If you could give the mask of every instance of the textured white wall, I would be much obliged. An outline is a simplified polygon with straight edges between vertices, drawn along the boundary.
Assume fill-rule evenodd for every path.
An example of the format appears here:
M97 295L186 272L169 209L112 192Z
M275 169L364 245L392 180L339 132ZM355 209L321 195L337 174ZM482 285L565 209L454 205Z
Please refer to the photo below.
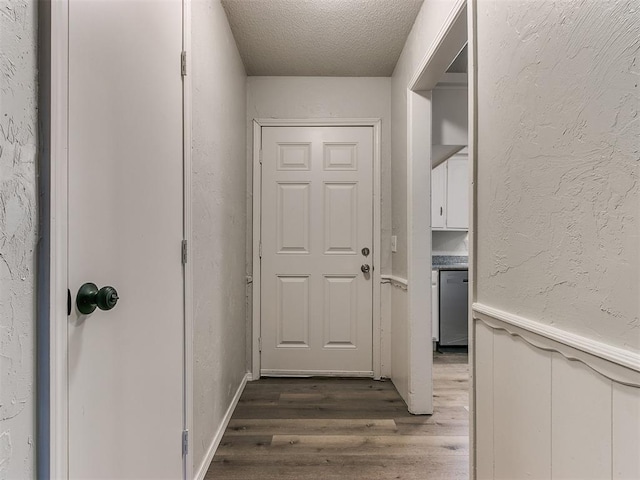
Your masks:
M468 232L456 231L432 231L432 251L433 255L468 255Z
M5 0L0 3L0 479L27 479L35 476L35 261L35 256L38 216L36 200L37 103L36 60L36 16L37 2L33 0Z
M465 86L462 87L441 87L434 89L432 96L433 101L432 108L433 121L432 138L433 145L468 145L468 88Z
M481 0L478 7L478 155L477 302L636 352L640 351L639 291L639 204L638 177L640 137L639 92L640 6L636 0L567 2L561 1L515 1Z
M456 0L425 0L420 12L417 17L392 76L392 162L391 166L392 188L392 234L398 237L397 252L393 254L392 262L393 274L406 279L407 272L407 90L409 84L418 67L454 6Z
M194 266L194 406L193 458L196 471L200 466L247 369L245 354L245 305L246 175L245 123L246 109L245 73L220 0L193 0L192 8L193 128L193 247L191 260Z

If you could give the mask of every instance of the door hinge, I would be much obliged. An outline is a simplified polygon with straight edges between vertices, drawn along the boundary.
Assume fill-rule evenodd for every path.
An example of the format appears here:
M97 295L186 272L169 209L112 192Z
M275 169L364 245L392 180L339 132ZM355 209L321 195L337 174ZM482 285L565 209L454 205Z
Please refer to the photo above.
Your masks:
M183 265L187 263L188 257L188 247L187 240L182 240L181 249L181 255L182 263Z
M262 242L260 242L259 245L259 258L262 258Z
M260 336L258 339L258 344L259 352L262 352L262 340Z
M263 151L264 150L260 149L259 154L259 162L262 166L263 160Z
M188 440L189 442L189 431L185 429L182 433L182 455L185 456L187 455L189 450L188 449L189 445Z
M187 75L187 52L182 50L181 55L181 74L183 77Z

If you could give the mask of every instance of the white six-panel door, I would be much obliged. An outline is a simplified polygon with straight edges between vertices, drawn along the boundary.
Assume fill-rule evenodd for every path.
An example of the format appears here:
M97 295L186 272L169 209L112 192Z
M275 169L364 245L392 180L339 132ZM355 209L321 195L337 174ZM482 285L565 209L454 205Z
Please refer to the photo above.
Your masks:
M307 374L372 375L372 329L373 215L373 127L353 127L301 126L297 127L262 127L262 210L261 233L262 248L261 343L261 374ZM362 265L369 265L369 274L362 271Z
M87 282L116 287L120 298L112 310L82 315L73 305L68 325L69 477L73 479L183 479L182 433L183 427L184 309L182 264L180 255L183 225L182 81L179 62L182 48L182 0L155 0L124 2L108 0L70 0L69 5L69 286L74 304L80 286Z

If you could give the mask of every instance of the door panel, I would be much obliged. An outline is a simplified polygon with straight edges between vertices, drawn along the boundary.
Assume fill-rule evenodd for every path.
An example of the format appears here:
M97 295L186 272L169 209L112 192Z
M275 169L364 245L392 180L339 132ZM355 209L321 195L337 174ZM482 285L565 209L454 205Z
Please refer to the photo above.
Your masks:
M368 263L373 269L371 252L365 257L360 250L365 247L372 251L373 234L373 129L369 127L262 127L263 170L262 189L262 272L261 331L262 345L261 370L262 374L311 373L323 374L342 373L372 374L372 275L361 273L361 266Z
M358 199L357 183L324 183L324 190L325 204L324 208L325 254L342 254L357 255L358 211L357 199Z
M325 294L324 303L324 340L323 344L325 348L357 348L357 280L357 276L343 277L324 276L325 282L324 290Z
M278 245L277 252L280 254L293 253L309 253L310 223L310 184L306 183L278 183L277 226L278 224L277 237Z
M276 344L278 348L285 348L290 347L305 348L309 347L309 276L291 276L277 275L277 282L277 342Z
M182 48L182 4L179 0L117 2L70 0L69 11L69 285L74 301L80 286L86 282L116 287L120 298L113 310L81 315L74 307L69 318L68 384L69 406L69 465L70 479L182 478L181 434L183 427L183 276L179 250L183 233L182 84L178 59Z

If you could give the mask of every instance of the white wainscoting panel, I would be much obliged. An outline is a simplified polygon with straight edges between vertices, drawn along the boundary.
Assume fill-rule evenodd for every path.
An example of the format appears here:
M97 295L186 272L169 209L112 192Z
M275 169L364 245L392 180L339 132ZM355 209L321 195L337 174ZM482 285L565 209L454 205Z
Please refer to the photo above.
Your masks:
M400 282L392 280L392 285L391 298L393 315L391 321L391 380L404 401L409 404L409 355L408 332L408 293L405 286Z
M474 304L475 352L475 407L476 479L484 479L640 480L640 372L637 353L623 352L572 334L561 334L553 327L478 304Z
M618 480L640 479L640 389L624 385L613 383L613 427L612 431L613 437L613 479Z
M611 438L612 386L611 382L580 362L568 361L558 353L554 353L552 361L553 374L552 379L552 422L553 426L552 439L552 447L553 479L562 480L574 478L584 480L599 480L611 478Z
M381 346L381 376L388 379L391 375L391 333L392 311L392 289L394 288L388 280L381 281L381 334L380 338Z
M494 333L492 329L483 323L478 323L476 327L475 346L475 374L476 396L475 402L476 422L476 444L477 458L476 467L478 480L494 479L494 431L493 427L494 411L493 397L494 393L493 364L493 343Z
M549 447L551 435L551 353L535 348L503 331L497 331L494 335L494 432L495 478L512 480L523 479L547 479L551 477L551 451Z

